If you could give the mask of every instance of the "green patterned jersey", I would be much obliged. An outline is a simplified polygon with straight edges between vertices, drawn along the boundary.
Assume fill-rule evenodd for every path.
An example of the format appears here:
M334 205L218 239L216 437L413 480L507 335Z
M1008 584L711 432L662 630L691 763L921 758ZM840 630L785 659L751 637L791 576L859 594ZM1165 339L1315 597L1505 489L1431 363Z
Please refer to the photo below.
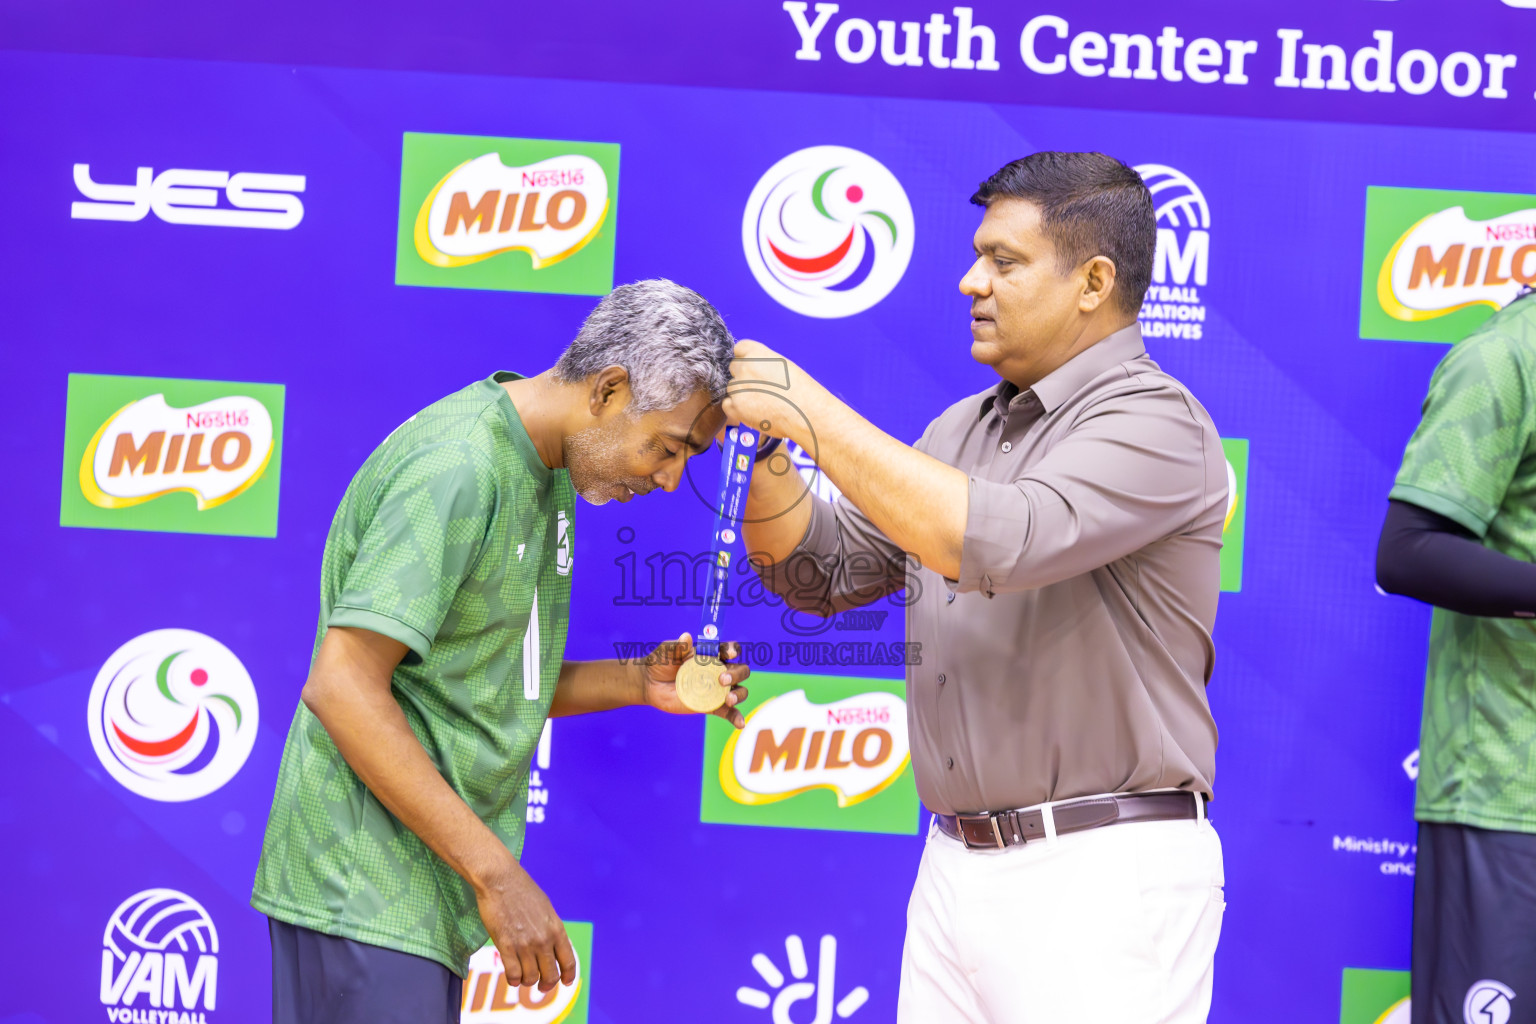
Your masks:
M1536 298L1521 298L1489 319L1477 333L1452 348L1433 375L1420 424L1408 446L1390 497L1428 509L1461 524L1494 550L1523 561L1536 561ZM1416 803L1418 820L1536 833L1536 621L1475 617L1436 608L1432 616Z
M433 763L470 808L519 856L524 836L528 773L560 672L569 616L574 494L566 471L545 467L501 382L515 374L497 374L436 402L401 425L371 454L345 491L324 547L316 650L327 626L359 627L392 637L411 649L393 676L393 694ZM465 975L469 956L487 940L470 887L385 809L345 763L320 722L300 703L287 738L252 898L252 906L270 916L311 929L427 957Z

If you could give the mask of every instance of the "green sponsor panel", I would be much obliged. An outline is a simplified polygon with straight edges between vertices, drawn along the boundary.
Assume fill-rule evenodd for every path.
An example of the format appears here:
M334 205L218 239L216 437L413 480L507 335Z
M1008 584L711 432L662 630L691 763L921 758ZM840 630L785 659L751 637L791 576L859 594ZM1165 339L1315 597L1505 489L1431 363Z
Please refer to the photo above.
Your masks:
M603 296L612 290L619 172L619 144L406 132L403 142L395 282L402 285ZM590 172L580 181L568 167L542 172L533 166L562 158L590 169L594 161L607 181L603 188ZM562 236L555 230L563 213L581 228ZM464 166L492 154L501 162L478 171ZM447 197L437 220L429 216L435 193ZM445 238L455 240L466 250L462 253L439 249ZM461 193L456 208L449 200Z
M575 999L568 999L570 989L561 986L542 994L535 988L527 993L528 1003L523 1003L520 990L509 995L504 989L504 972L493 958L494 945L489 942L471 958L469 976L463 985L460 1019L461 1024L500 1024L504 1022L525 1022L529 1024L588 1024L591 988L593 925L589 922L563 921L564 926L576 954L579 967Z
M581 984L577 998L566 1015L558 1019L565 1024L587 1024L588 1020L592 981L593 924L589 922L565 921L567 933L581 965Z
M1245 439L1224 439L1222 441L1225 456L1235 479L1236 506L1229 505L1229 518L1223 532L1223 543L1220 559L1220 592L1236 592L1241 590L1242 584L1249 453L1249 441Z
M1446 299L1444 308L1409 312L1393 300L1391 289L1382 282L1383 266L1400 242L1417 245L1408 233L1428 217L1460 207L1470 222L1486 221L1516 212L1531 211L1530 226L1506 225L1502 232L1473 223L1465 232L1446 236L1431 247L1433 259L1442 262L1447 280L1467 286L1487 281L1493 247L1503 247L1494 274L1507 279L1518 251L1536 240L1536 195L1371 186L1367 189L1360 304L1360 337L1367 339L1454 343L1468 336L1496 310L1470 293ZM1520 263L1527 270L1536 265L1529 254ZM1431 277L1427 267L1421 282ZM1449 252L1452 245L1460 246L1457 253ZM1475 266L1472 251L1479 250Z
M1343 972L1340 1019L1340 1024L1408 1024L1408 999L1410 991L1410 976L1408 971L1400 971L1345 968Z
M905 684L900 680L754 672L750 681L751 701L746 728L738 732L718 716L707 717L700 820L712 823L912 835L918 832L919 805L906 741ZM737 747L743 747L749 770L737 771Z
M277 536L285 389L284 385L75 373L69 374L59 518L61 526L265 537Z

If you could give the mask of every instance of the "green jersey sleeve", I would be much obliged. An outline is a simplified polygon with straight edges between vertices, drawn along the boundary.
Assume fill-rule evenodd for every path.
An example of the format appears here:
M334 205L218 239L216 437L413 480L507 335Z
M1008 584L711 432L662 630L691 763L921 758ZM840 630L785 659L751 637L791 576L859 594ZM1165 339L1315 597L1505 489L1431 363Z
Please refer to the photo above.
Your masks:
M1485 535L1501 504L1530 441L1536 416L1524 366L1511 338L1500 332L1489 332L1454 346L1434 372L1423 408L1422 419L1408 445L1390 497L1419 506L1455 521L1480 538Z
M356 554L347 570L326 625L364 628L396 639L424 659L441 627L463 580L470 574L484 546L497 502L497 478L490 458L468 441L432 444L413 451L387 472L359 511L360 537Z

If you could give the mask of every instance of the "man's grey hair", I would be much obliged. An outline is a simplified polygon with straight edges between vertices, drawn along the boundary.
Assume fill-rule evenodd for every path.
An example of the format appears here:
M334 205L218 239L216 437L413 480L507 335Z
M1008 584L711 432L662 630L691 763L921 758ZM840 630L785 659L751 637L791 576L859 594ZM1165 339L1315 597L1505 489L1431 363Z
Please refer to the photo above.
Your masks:
M706 391L713 403L723 400L735 342L717 310L698 293L666 279L651 279L620 286L604 298L587 317L579 333L554 366L554 378L565 383L580 383L614 363L627 370L632 397L628 410L633 415L675 407L696 391Z

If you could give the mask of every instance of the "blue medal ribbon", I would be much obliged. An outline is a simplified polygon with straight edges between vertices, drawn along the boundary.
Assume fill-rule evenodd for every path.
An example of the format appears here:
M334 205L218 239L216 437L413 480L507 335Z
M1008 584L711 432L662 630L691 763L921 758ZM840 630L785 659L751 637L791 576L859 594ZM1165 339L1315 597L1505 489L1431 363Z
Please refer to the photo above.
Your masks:
M717 513L712 538L709 582L705 598L701 625L695 646L697 656L718 658L721 641L721 608L729 583L732 553L742 521L759 438L756 432L748 428L732 426L726 430L725 456L721 464L718 492Z

